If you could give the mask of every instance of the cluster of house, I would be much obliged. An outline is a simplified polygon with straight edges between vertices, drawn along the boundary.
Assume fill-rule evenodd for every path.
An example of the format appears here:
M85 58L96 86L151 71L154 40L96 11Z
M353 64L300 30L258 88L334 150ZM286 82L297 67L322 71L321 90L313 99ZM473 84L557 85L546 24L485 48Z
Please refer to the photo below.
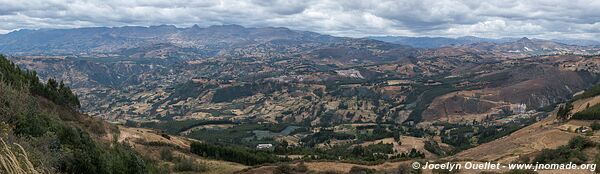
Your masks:
M569 124L566 124L559 126L558 129L569 132L579 133L583 133L583 134L594 131L590 127L586 126L581 126Z

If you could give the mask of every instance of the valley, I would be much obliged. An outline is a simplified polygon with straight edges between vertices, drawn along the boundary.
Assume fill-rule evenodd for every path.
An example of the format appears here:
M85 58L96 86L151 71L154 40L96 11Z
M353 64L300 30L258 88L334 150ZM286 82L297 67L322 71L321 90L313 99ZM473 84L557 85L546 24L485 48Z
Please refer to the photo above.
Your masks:
M120 134L106 134L101 140L129 145L139 153L174 170L184 161L194 161L204 167L196 171L219 173L260 173L287 170L318 173L329 171L331 165L336 164L336 172L373 169L379 172L405 171L412 161L489 161L509 163L524 157L535 158L542 150L559 148L581 134L572 129L591 126L578 117L590 117L585 112L599 103L595 97L580 99L594 89L599 80L600 48L592 46L569 45L547 40L523 38L500 42L481 41L422 48L364 38L339 37L278 27L250 28L234 25L180 28L162 25L147 27L114 27L44 30L23 30L0 35L0 50L20 68L31 70L44 81L58 78L75 93L80 106L73 109L93 118L107 121ZM560 114L566 103L573 103L573 121ZM165 148L177 156L177 160L161 156ZM39 36L50 38L42 41L27 39ZM585 136L593 142L599 141L594 134Z

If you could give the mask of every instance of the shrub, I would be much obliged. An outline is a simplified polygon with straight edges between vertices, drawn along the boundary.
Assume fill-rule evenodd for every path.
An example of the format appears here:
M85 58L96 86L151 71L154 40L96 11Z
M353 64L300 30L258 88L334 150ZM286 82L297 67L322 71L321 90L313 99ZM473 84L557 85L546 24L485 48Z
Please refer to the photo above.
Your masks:
M375 173L375 170L373 169L371 169L363 167L358 166L354 166L350 169L349 174L371 174Z
M578 136L571 139L568 144L569 148L576 150L581 150L587 147L593 146L594 144L593 142L586 138L579 136Z
M292 173L293 169L289 165L285 164L277 166L275 173L282 174L288 174Z
M168 161L172 161L174 159L171 149L167 148L161 148L159 152L160 156L160 159L163 160Z
M541 153L536 156L531 163L551 164L562 163L567 163L572 162L578 164L585 162L589 158L581 151L585 148L595 146L595 144L589 140L583 137L578 136L570 140L568 144L564 146L560 146L559 148L555 149L543 149Z
M177 172L204 172L208 170L208 167L204 164L200 164L196 163L191 159L184 158L179 160L175 163L173 170Z
M600 123L599 123L596 121L595 121L589 126L593 129L591 130L600 130Z

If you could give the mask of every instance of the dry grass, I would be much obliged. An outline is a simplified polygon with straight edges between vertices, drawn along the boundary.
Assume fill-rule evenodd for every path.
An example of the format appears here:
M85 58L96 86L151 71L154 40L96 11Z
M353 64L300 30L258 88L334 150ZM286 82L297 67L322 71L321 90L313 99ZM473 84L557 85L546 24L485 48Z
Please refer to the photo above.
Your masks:
M9 146L4 140L0 139L1 143L0 152L0 163L2 168L0 168L1 173L14 174L38 174L42 172L38 172L30 161L25 150L18 144L14 144L17 148Z
M161 161L159 152L161 147L173 147L179 149L189 149L192 140L179 136L171 135L169 139L164 137L158 132L154 130L142 128L134 128L119 126L119 133L117 137L117 141L123 143L127 143L133 146L134 149L141 154L152 159ZM208 167L208 171L203 171L202 173L212 174L231 173L235 173L248 167L237 163L203 158L193 154L189 153L189 151L180 151L174 150L173 152L175 156L181 157L190 160L195 160L199 164L204 164ZM155 146L142 143L144 142L157 142L166 146ZM105 137L105 141L109 141L113 138Z
M578 100L572 103L573 104L573 108L570 113L572 114L575 113L582 111L588 108L589 107L599 104L600 104L600 96L596 96L594 97Z
M554 124L555 117L554 115L541 121L521 129L509 135L461 152L447 159L462 160L489 161L495 161L503 163L509 163L515 160L520 156L536 153L546 148L552 149L568 143L568 141L579 134L561 130L557 128L563 124Z

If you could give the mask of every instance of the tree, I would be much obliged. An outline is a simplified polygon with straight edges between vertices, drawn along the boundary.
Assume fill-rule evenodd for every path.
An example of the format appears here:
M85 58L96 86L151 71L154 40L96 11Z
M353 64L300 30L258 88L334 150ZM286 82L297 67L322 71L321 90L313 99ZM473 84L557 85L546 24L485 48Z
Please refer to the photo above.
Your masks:
M53 78L49 78L47 82L47 87L49 90L56 91L58 90L58 83Z
M559 107L557 114L557 118L561 120L565 120L568 119L569 114L573 107L572 103L571 102L567 102L566 104Z
M394 130L393 132L394 140L400 144L401 144L401 135L399 131L398 130Z
M357 146L352 149L352 154L355 156L361 156L365 155L365 149L361 146Z
M39 77L37 77L37 73L34 71L25 70L21 70L18 66L11 62L2 55L0 55L0 78L3 82L12 86L16 88L22 88L27 89L34 95L41 96L48 99L57 104L64 106L70 107L74 109L80 107L79 101L76 95L62 82L59 84L54 78L49 78L46 84L40 82Z
M595 121L589 126L593 129L591 130L600 130L600 123L599 123L596 121Z

